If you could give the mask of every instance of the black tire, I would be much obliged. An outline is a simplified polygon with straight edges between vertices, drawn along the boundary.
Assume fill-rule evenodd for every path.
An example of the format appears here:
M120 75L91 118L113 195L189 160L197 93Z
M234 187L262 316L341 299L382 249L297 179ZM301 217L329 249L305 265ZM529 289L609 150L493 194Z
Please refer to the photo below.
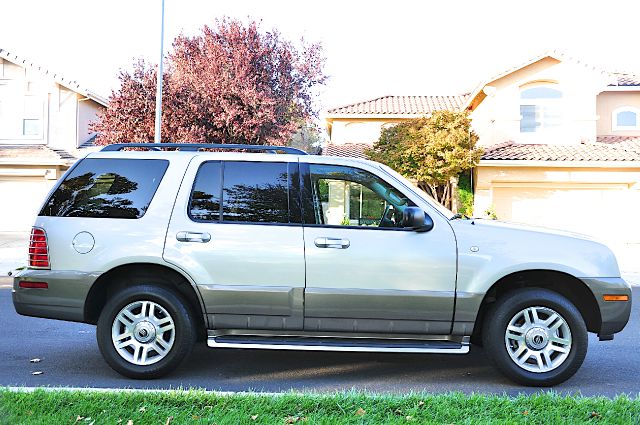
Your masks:
M136 379L153 379L161 377L174 370L190 353L197 338L195 321L186 301L178 294L165 287L146 284L128 287L116 293L106 304L102 310L98 321L96 335L99 348L105 361L116 371L125 376ZM151 348L148 352L159 357L154 364L136 364L124 358L115 347L112 337L112 329L117 316L126 307L136 304L143 301L150 301L161 307L157 310L162 315L162 309L168 314L173 321L172 344L163 355ZM153 338L146 346L152 344L157 338ZM133 351L132 346L125 349ZM154 327L153 335L160 336L155 333ZM125 339L132 341L133 337ZM163 335L172 331L166 331Z
M561 295L550 290L538 288L523 288L508 293L496 301L489 309L484 319L482 337L484 349L491 362L506 376L517 383L529 386L552 386L563 382L575 374L582 364L586 355L588 344L588 336L586 326L578 309L567 299ZM569 353L560 364L556 366L551 362L551 366L543 365L551 369L546 371L526 371L524 367L534 368L539 367L534 358L529 358L528 363L521 367L512 358L507 347L506 337L507 327L512 319L516 318L522 311L531 307L540 307L552 310L557 313L567 326L570 332L571 342ZM528 350L536 331L531 329L531 333L522 333L529 336L529 342L514 342L516 347L523 343ZM526 351L522 358L527 357L530 351ZM554 351L554 355L564 356ZM550 310L539 310L544 313Z

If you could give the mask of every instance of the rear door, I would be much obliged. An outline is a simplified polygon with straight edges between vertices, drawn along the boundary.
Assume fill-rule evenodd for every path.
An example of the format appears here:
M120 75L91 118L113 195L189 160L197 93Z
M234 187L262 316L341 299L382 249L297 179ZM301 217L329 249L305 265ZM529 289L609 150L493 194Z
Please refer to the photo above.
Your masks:
M456 246L453 232L447 220L421 200L377 175L376 170L365 165L329 165L320 163L322 158L310 159L308 164L301 164L303 180L304 232L306 258L305 329L317 331L439 334L450 334L454 306L456 273ZM420 233L402 228L401 221L404 208L416 205L423 208L433 219L434 227L430 232Z
M208 160L203 156L194 158L184 179L194 184L183 184L174 209L166 239L164 258L187 272L197 283L204 302L210 326L217 329L303 329L304 252L299 197L299 177L297 160L292 156L255 154L256 159L270 157L271 161L221 160Z

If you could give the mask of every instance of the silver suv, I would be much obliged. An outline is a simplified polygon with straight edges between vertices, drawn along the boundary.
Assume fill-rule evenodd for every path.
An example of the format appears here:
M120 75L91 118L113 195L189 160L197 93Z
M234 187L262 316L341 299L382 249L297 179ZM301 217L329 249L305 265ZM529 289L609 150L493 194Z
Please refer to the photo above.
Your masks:
M604 245L587 237L478 219L463 219L442 207L400 175L384 165L360 159L312 156L288 147L191 144L130 144L109 146L78 161L57 184L44 203L32 231L28 268L15 275L13 301L18 314L97 324L97 343L108 365L125 376L144 379L160 377L178 366L198 339L206 340L209 347L465 354L471 343L483 345L489 359L507 376L522 385L554 385L571 377L582 364L587 350L587 332L596 332L601 340L609 340L628 323L631 305L631 287L622 279L613 253Z

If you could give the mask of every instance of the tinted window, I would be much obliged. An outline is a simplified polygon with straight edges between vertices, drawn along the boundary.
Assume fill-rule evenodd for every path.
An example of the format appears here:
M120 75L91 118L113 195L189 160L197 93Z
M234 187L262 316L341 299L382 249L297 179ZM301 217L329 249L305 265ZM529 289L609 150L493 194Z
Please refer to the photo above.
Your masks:
M221 210L220 209L222 169L220 162L207 162L202 164L197 174L191 196L189 213L190 217L196 220L212 221L216 221L220 219Z
M292 223L301 221L294 212L299 209L299 204L292 195L292 179L298 178L298 173L287 168L294 168L298 164L250 162L205 162L199 169L191 196L189 214L194 220L215 221L230 221L268 223Z
M161 181L168 166L168 161L164 160L112 159L85 159L80 162L65 178L47 202L40 214L44 216L74 217L115 218L128 218L133 219L143 217Z
M336 225L364 227L402 227L402 217L404 209L408 206L416 206L413 202L388 183L371 173L360 169L342 166L322 165L310 164L310 189L314 216L310 224Z

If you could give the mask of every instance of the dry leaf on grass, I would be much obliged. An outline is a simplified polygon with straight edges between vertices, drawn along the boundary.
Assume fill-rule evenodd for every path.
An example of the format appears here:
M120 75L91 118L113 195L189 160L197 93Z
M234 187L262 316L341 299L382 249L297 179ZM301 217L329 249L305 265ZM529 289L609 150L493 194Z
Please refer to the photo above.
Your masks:
M362 416L366 414L366 411L364 409L360 408L356 411L355 415Z
M174 418L173 416L169 416L166 421L165 424L166 425L170 425Z
M252 415L250 416L251 420L255 421L258 417L258 415Z

